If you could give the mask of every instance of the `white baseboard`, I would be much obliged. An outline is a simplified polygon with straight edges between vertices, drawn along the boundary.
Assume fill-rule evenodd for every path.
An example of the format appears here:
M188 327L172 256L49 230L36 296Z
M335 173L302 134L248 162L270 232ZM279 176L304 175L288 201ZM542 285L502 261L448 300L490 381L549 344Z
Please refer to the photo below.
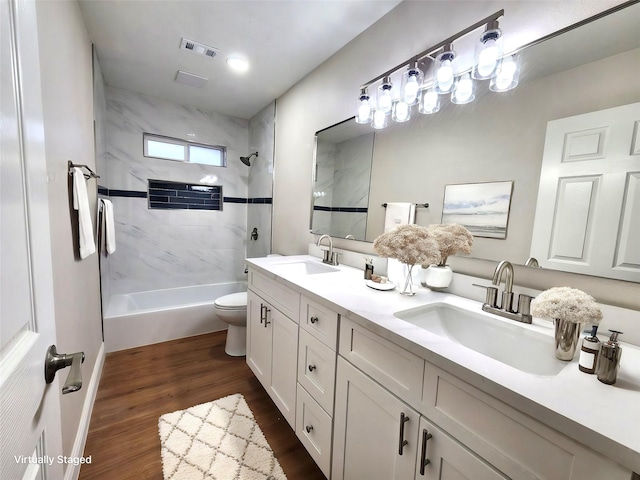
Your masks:
M76 458L82 458L88 433L91 416L101 376L105 358L105 350L104 343L102 343L98 352L92 376L87 386L87 391L77 432L72 451L71 457ZM79 476L81 465L69 464L65 473L64 480L77 480Z

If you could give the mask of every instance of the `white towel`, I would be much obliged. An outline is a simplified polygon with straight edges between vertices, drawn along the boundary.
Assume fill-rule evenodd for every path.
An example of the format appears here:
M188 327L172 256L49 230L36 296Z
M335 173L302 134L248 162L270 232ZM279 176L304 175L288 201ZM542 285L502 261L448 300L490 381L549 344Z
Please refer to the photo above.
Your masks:
M78 211L79 248L80 259L83 259L96 252L89 202L85 178L81 168L73 167L73 203L74 209Z
M114 253L116 250L115 225L114 218L113 204L110 200L100 199L103 204L103 215L105 227L106 249L107 253L110 254Z
M412 203L387 203L385 217L384 232L388 232L396 228L401 225L409 224L413 224L415 220L415 211L416 205Z

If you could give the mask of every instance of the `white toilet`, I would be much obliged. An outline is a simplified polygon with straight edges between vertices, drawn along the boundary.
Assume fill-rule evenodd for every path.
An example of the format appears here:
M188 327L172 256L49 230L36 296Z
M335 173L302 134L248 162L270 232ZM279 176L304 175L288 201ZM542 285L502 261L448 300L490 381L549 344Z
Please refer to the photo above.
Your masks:
M226 338L225 352L231 356L242 356L246 355L246 333L247 311L247 292L241 292L222 296L215 300L214 305L214 310L219 319L228 324L227 339Z

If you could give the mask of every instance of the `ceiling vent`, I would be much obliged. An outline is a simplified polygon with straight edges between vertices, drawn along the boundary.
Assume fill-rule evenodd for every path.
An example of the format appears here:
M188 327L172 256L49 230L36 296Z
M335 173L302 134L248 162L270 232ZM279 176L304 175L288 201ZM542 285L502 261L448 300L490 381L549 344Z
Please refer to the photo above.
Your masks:
M205 86L208 80L207 78L199 76L194 74L179 70L176 76L175 81L189 86L197 88L201 88Z
M182 38L181 41L180 48L200 55L212 58L216 56L219 51L219 49L205 45L201 43L197 42L184 38Z

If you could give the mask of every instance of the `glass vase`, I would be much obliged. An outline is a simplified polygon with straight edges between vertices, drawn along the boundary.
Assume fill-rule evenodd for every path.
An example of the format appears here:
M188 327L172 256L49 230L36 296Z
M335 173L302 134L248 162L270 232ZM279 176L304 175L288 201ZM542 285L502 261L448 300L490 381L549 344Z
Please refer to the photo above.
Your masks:
M562 319L555 319L554 322L555 346L555 357L564 361L570 361L573 359L579 340L580 333L582 330L582 324L569 321Z
M416 294L416 287L413 282L412 272L414 265L405 264L404 267L405 267L406 275L400 294L408 296L412 296Z

